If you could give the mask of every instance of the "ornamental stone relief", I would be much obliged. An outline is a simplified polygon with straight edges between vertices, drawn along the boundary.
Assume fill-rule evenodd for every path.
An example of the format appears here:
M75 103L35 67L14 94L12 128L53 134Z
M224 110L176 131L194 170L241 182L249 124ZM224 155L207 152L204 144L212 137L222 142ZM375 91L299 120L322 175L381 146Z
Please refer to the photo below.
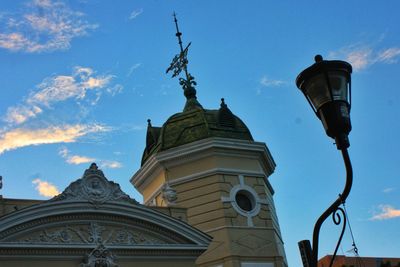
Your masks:
M176 190L171 187L167 182L163 187L162 190L162 196L164 200L165 200L168 205L175 205L176 203L177 198L177 194Z
M115 201L124 202L132 204L139 204L136 200L132 199L126 194L121 190L119 184L107 180L102 171L98 169L97 165L93 162L88 170L85 171L83 177L72 183L59 195L48 201L67 201L71 200L76 201L87 201L91 203L96 207L98 207L102 204L109 201Z
M68 225L51 229L46 229L12 241L11 242L37 244L97 244L120 245L137 245L160 244L166 244L166 241L160 239L151 235L143 233L136 229L129 229L128 227L124 227L108 225L102 225L96 222L94 222L84 225L85 224L77 225Z
M83 261L80 266L83 267L118 267L120 266L114 262L116 258L111 251L107 249L104 245L100 244L98 247L93 250L90 254L86 255L84 260Z

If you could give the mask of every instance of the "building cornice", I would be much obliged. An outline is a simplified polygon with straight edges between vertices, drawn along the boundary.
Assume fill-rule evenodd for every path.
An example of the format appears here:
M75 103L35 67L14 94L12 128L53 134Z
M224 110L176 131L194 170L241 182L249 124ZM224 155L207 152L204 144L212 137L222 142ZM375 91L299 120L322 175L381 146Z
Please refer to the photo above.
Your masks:
M212 137L214 138L208 138L167 150L151 156L143 165L132 177L130 181L135 187L139 189L144 187L154 179L161 171L173 166L179 165L200 159L212 155L222 155L252 158L261 158L262 167L264 172L262 176L268 176L272 174L276 165L265 143L251 141ZM231 153L233 149L236 153ZM230 150L230 153L225 152Z

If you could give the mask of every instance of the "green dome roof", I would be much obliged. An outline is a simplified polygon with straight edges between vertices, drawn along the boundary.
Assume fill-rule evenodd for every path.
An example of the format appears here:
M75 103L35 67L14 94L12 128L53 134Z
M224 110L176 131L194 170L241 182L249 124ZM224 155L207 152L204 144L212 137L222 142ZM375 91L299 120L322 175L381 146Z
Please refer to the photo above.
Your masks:
M221 107L217 110L210 110L204 109L200 106L189 109L185 108L184 112L178 113L172 116L164 123L162 127L153 127L149 121L147 132L146 145L142 159L142 165L153 154L186 144L210 137L217 137L237 139L253 141L251 134L246 125L236 116L232 113L222 99Z

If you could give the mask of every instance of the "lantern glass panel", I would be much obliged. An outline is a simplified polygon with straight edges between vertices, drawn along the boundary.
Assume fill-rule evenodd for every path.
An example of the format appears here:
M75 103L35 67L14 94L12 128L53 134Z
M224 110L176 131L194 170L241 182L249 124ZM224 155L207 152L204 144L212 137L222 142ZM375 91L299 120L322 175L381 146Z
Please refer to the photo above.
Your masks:
M328 72L329 82L331 87L333 99L331 97L330 90L326 79L326 75L323 73L318 74L309 79L305 87L305 92L311 101L315 109L319 110L325 103L333 101L344 101L348 102L348 78L346 73L338 71L332 71Z
M330 84L332 88L333 101L334 100L348 101L348 85L347 76L345 73L336 71L337 72L330 72L328 73Z
M317 75L316 75L309 79L309 80L305 86L305 94L308 96L316 110L317 110L324 104L331 101L331 97L329 91L327 83L327 81L324 74L322 73Z

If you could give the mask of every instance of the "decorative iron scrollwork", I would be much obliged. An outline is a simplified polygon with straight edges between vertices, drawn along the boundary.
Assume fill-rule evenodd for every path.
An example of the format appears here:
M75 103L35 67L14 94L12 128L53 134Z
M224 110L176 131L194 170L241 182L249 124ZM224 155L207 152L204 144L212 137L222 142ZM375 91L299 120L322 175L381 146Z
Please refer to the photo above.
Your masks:
M329 266L330 267L332 266L339 247L343 237L346 227L347 220L346 217L345 211L340 207L338 207L332 214L332 219L335 225L340 225L343 219L343 224L341 233L338 240L334 253Z

